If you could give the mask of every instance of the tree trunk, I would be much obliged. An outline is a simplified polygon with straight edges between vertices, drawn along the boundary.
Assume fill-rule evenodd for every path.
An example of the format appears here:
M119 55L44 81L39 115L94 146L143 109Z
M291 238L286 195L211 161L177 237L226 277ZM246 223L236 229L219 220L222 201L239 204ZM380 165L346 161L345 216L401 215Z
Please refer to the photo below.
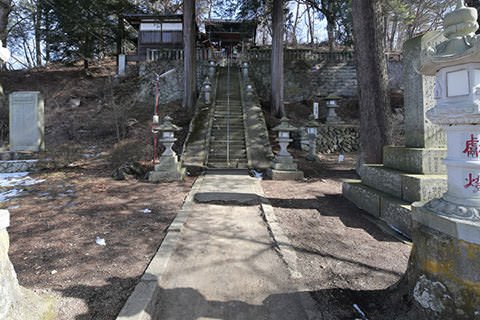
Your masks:
M116 48L117 58L117 67L118 69L119 59L119 55L123 53L123 41L125 37L124 32L124 23L123 16L121 12L117 12L118 21L117 30Z
M273 0L272 21L272 104L271 113L280 118L284 116L284 85L283 81L284 77L283 72L284 55L283 48L284 21L283 4L283 0Z
M328 42L330 52L335 50L335 42L334 29L335 23L333 19L331 18L327 18L327 28Z
M7 45L7 34L8 16L11 10L11 0L0 0L0 39L3 43L3 46L6 47Z
M310 37L310 44L313 44L314 42L314 22L311 16L311 9L309 5L307 5L307 12L308 22L308 26Z
M382 163L383 153L383 147L391 143L391 118L390 99L388 89L388 79L386 61L384 50L384 40L380 0L352 0L353 29L360 108L360 148L357 169L364 163Z
M34 32L35 42L36 60L36 64L37 68L42 66L42 62L41 41L41 29L42 13L39 1L37 1L35 8L36 11L33 16L34 22Z
M196 69L195 64L196 60L195 53L195 0L184 0L183 27L184 55L184 90L183 107L189 110L192 110L194 106L196 93Z

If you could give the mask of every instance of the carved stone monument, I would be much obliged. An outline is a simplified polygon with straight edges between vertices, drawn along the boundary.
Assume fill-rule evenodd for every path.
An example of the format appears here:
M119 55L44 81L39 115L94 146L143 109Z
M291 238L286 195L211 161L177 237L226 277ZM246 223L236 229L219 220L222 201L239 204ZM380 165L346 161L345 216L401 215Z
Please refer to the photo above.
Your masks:
M480 147L479 143L480 133L480 37L474 33L478 29L476 9L464 7L463 1L459 0L456 9L445 16L444 27L444 34L447 40L437 45L432 45L424 49L420 71L427 76L436 76L435 97L437 102L434 108L427 112L427 117L435 124L442 126L446 133L448 142L445 163L448 176L448 191L442 196L427 202L414 204L412 213L414 246L407 271L408 286L418 318L427 319L480 319Z
M44 134L44 101L41 92L25 92L14 92L9 95L10 115L9 123L10 133L10 152L32 151L35 152L44 151L45 147Z
M445 39L440 31L432 31L409 40L404 45L404 57L403 61L405 108L405 121L406 143L405 147L395 146L384 146L383 164L365 164L360 169L361 180L348 180L343 183L343 195L362 209L391 225L405 234L411 236L411 204L416 201L427 201L442 195L446 190L446 168L442 161L446 154L446 140L445 135L440 126L434 124L426 117L426 113L434 106L435 102L433 89L435 84L435 77L422 75L419 70L422 51L426 48Z

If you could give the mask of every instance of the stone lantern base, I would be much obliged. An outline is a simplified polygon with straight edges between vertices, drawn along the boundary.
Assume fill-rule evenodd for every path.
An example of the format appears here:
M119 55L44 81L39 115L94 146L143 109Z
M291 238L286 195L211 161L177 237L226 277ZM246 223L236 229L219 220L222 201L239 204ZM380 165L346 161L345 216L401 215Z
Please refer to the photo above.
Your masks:
M437 214L424 207L414 205L412 213L413 222L412 227L412 234L414 245L407 272L408 286L413 297L416 311L421 319L480 319L480 227L478 222L463 220Z
M281 156L277 155L273 161L272 168L267 169L267 176L274 180L290 180L303 179L304 175L303 171L297 170L297 165L294 161L292 156Z
M154 171L150 171L148 174L148 181L153 182L162 182L179 181L184 179L185 173L185 168L182 168L181 163L177 159L177 155L170 155L166 156L161 156L158 163L154 166Z

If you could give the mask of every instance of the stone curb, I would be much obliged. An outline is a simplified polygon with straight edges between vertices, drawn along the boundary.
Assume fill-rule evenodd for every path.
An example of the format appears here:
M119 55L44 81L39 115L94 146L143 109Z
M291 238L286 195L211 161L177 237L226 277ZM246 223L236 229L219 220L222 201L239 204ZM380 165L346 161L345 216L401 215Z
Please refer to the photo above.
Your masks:
M278 221L273 208L269 200L265 196L259 181L255 182L255 192L264 199L260 204L264 219L271 235L278 249L279 254L286 265L292 279L300 279L304 277L298 269L296 252L289 238L284 233Z
M198 177L191 190L185 200L182 207L169 227L165 236L158 250L146 269L139 282L123 307L116 319L119 320L149 320L153 318L152 313L154 311L155 303L161 279L171 256L177 246L181 231L191 211L195 195L203 184L204 176Z

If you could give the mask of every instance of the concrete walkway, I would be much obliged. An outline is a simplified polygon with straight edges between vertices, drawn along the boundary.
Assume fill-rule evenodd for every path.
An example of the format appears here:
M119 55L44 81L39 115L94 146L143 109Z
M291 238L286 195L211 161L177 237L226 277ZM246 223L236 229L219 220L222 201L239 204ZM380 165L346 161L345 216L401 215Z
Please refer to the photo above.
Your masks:
M250 178L246 170L236 171L210 171L203 179L199 179L192 191L197 200L189 208L188 218L181 231L175 248L163 273L157 281L160 287L152 319L320 319L315 313L315 306L308 293L299 292L284 263L274 249L274 244L262 216L262 211L258 203L262 196L257 193L261 188L258 179Z

